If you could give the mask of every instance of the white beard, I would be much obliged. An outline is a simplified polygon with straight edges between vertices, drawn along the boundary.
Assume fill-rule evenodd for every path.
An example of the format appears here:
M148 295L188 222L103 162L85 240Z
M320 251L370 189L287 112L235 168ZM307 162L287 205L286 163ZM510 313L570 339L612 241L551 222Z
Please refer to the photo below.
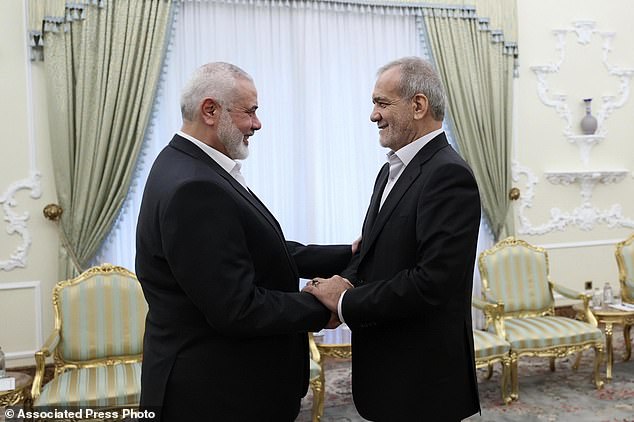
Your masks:
M220 117L218 128L218 136L219 140L225 147L230 158L237 160L246 159L250 153L248 147L244 142L244 138L245 136L233 122L228 111L223 111Z

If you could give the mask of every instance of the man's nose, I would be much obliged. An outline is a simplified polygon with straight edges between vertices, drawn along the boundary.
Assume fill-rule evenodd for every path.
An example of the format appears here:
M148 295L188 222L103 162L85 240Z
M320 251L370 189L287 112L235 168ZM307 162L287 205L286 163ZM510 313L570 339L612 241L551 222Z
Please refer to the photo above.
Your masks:
M259 130L262 126L261 122L257 116L254 116L252 120L252 126L251 124L252 130Z

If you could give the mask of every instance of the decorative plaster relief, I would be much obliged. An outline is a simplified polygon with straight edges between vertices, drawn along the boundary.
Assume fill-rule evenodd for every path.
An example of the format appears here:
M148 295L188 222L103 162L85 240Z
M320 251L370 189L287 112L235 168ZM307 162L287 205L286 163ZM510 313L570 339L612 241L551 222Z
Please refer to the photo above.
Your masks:
M551 208L549 221L534 227L526 214L526 210L532 207L536 187L539 181L538 177L528 168L522 166L514 160L512 169L514 182L519 182L520 176L525 175L527 181L519 205L519 216L520 226L517 231L521 234L540 235L554 231L562 231L569 226L576 226L582 230L588 231L593 229L595 225L604 224L611 228L618 227L634 228L634 220L625 217L622 213L622 206L614 203L609 209L601 210L591 204L593 188L598 184L618 183L625 179L629 172L625 170L599 171L546 172L546 179L553 184L566 185L579 184L582 203L571 212L565 212L558 208Z
M7 222L6 232L10 235L16 234L22 238L22 242L10 256L9 260L0 260L0 270L9 271L17 267L25 267L28 253L31 243L31 237L27 225L27 221L29 218L29 213L25 212L21 214L16 213L12 210L17 204L15 197L18 191L26 189L30 190L30 197L36 199L41 196L40 173L36 171L32 171L29 178L20 180L12 183L4 194L0 198L0 203L5 216L3 220Z
M634 74L634 69L617 67L610 64L608 60L608 54L612 50L611 43L616 33L595 30L595 21L575 21L570 28L552 30L556 40L555 49L559 56L555 63L533 66L531 68L537 76L537 91L539 99L547 106L555 109L556 113L564 120L563 134L569 141L580 148L580 158L585 165L589 162L592 147L602 141L608 133L603 123L614 110L623 106L629 97L630 87L629 89L630 80ZM599 36L602 41L602 56L599 60L603 63L609 75L619 78L619 88L616 94L602 96L601 108L596 114L598 126L595 135L580 136L574 133L572 129L571 115L567 93L552 94L548 76L559 72L564 61L567 35L572 33L576 34L578 44L586 45L592 42L595 35Z

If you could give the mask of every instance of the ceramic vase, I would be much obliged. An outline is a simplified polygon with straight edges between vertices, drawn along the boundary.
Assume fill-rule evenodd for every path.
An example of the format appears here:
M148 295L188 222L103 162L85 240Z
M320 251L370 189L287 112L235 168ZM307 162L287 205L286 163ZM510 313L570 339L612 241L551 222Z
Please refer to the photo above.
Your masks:
M585 104L585 115L582 119L580 124L583 135L591 135L595 133L597 128L597 120L591 113L591 104L592 98L588 98L583 100Z

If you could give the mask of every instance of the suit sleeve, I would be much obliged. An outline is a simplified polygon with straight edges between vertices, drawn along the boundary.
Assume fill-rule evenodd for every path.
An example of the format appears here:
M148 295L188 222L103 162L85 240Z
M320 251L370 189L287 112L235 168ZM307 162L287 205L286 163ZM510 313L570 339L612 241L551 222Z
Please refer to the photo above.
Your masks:
M352 329L356 326L379 325L416 316L427 310L446 305L452 295L465 289L464 282L472 277L480 218L480 201L476 182L468 168L454 163L441 166L433 171L418 195L416 206L416 265L399 272L389 279L376 280L347 291L343 298L342 309L343 317ZM379 256L374 259L389 259ZM400 245L395 245L396 251Z
M352 255L351 250L351 245L303 245L299 243L291 241L287 241L287 247L297 266L300 277L309 279L310 278L320 277L327 278L340 273L350 261Z
M161 215L162 242L168 264L180 286L214 329L225 334L235 336L264 336L321 330L331 314L311 294L296 292L286 292L258 287L255 282L256 276L243 225L240 220L241 210L233 198L221 187L205 181L184 183L174 193Z
M358 267L360 260L360 251L357 251L352 257L345 269L340 273L341 276L349 280L352 284L356 286L359 282L357 274Z

